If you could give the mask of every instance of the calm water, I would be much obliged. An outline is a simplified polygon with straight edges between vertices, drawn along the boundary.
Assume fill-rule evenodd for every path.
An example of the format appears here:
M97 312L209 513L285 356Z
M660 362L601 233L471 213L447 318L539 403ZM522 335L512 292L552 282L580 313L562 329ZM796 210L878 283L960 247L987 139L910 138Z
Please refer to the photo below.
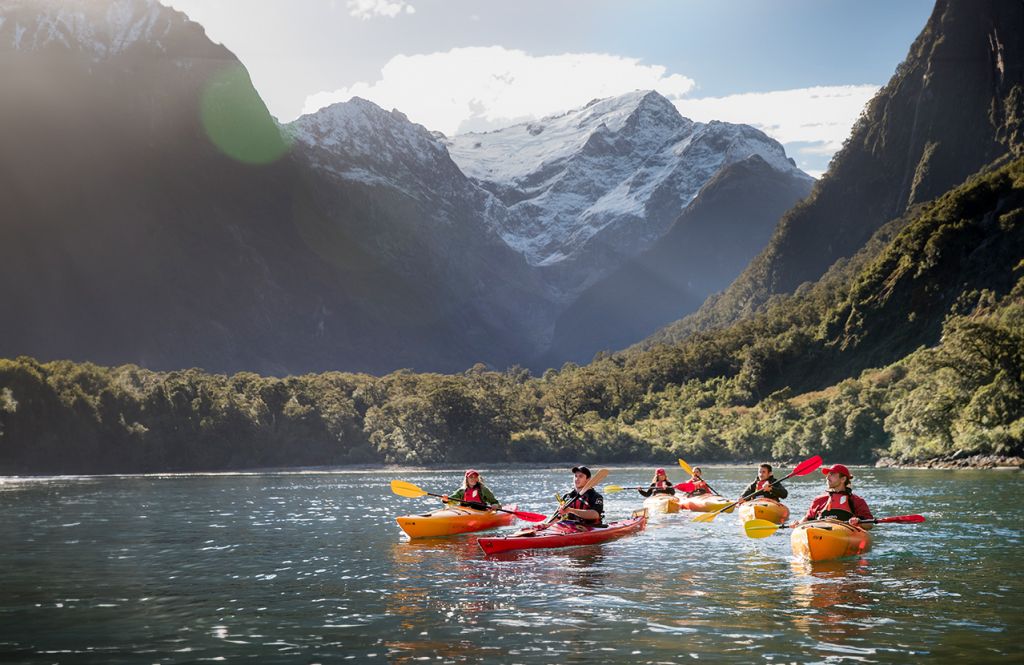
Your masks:
M388 480L402 478L430 491L452 490L461 472L377 472L0 480L0 661L42 663L333 662L671 663L783 663L1022 662L1020 631L1024 628L1023 475L1013 472L857 469L856 487L878 516L920 512L930 520L924 525L881 525L875 529L875 547L865 558L812 566L791 560L787 531L760 541L743 537L734 516L724 514L710 524L692 524L686 514L662 516L639 535L598 546L484 557L471 536L409 542L392 518L436 506L433 500L402 498L389 493ZM484 469L484 477L501 499L540 513L554 509L553 491L567 491L570 474L563 470ZM753 478L749 469L705 467L705 476L721 493L734 494ZM822 488L821 474L787 481L795 514ZM642 504L636 492L606 494L608 518L615 519ZM613 468L607 482L629 486L648 482L650 469Z

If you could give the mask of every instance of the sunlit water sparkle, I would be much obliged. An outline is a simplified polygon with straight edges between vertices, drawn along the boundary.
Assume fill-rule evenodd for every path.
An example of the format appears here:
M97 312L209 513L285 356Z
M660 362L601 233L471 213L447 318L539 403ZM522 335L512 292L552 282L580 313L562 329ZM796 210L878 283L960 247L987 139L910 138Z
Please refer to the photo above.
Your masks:
M389 491L387 482L398 477L435 492L454 490L462 472L393 470L332 473L0 479L0 660L7 662L181 663L214 661L335 662L679 663L771 663L1022 662L1024 655L1017 636L1024 623L1022 475L1018 472L856 469L856 488L878 516L922 512L929 520L923 525L881 525L875 531L875 547L863 558L813 565L793 561L786 531L761 540L746 539L732 514L696 525L686 513L656 517L642 534L600 545L484 557L473 535L410 541L401 534L393 517L435 507L433 500L400 498ZM486 481L504 501L535 512L552 512L554 492L567 490L567 469L483 469ZM733 496L751 480L751 468L705 467L706 477L722 492ZM823 486L820 474L787 480L794 515L800 514ZM606 493L608 519L623 517L643 501L635 492ZM614 468L607 482L633 486L650 480L650 468Z

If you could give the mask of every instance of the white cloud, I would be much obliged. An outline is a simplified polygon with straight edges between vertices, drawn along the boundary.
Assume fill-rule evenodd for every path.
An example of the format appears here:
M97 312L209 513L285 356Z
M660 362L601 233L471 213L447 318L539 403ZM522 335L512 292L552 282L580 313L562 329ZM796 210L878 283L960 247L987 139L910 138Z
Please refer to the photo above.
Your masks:
M360 82L348 87L307 97L303 113L309 113L330 104L357 96L370 100L387 109L397 108L415 122L450 135L465 131L491 129L580 107L593 99L616 95L638 89L656 89L668 98L679 98L694 88L693 80L677 74L668 75L664 66L642 64L638 59L605 54L581 53L534 57L522 51L493 46L452 49L448 52L394 57L382 68L380 80L372 83Z
M403 12L410 14L415 12L415 7L403 0L348 0L347 5L350 14L355 17L366 20L379 16L393 18Z
M678 99L673 101L683 116L700 121L718 120L752 125L764 131L782 143L801 142L821 143L820 153L833 152L840 147L865 105L880 88L876 85L826 86L761 93L749 93L716 98Z
M682 115L701 122L716 120L748 124L758 128L784 145L801 168L816 177L820 176L831 157L842 145L867 102L876 94L880 85L849 85L845 86L825 86L760 93L748 93L715 98L677 99L673 100Z

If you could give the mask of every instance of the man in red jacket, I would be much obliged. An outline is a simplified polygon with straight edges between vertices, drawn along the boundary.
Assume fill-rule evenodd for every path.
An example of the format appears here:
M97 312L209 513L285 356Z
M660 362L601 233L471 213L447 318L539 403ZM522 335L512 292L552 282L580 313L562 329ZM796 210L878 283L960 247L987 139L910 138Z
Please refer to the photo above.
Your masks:
M863 520L869 520L873 519L870 509L864 499L852 493L850 483L853 477L846 466L840 464L836 464L830 467L823 467L822 472L826 477L827 493L815 498L803 519L789 525L794 526L803 522L830 517L845 521L855 527ZM868 529L873 525L865 524L862 528Z

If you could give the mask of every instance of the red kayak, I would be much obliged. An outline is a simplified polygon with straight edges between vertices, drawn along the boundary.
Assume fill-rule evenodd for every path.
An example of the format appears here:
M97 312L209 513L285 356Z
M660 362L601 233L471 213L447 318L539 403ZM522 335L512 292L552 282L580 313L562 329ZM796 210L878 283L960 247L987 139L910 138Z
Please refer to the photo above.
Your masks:
M478 543L487 555L516 550L546 548L558 548L598 543L621 537L644 529L647 519L646 510L638 510L628 519L610 523L603 527L592 527L569 521L557 522L545 528L524 530L507 536L478 538Z

